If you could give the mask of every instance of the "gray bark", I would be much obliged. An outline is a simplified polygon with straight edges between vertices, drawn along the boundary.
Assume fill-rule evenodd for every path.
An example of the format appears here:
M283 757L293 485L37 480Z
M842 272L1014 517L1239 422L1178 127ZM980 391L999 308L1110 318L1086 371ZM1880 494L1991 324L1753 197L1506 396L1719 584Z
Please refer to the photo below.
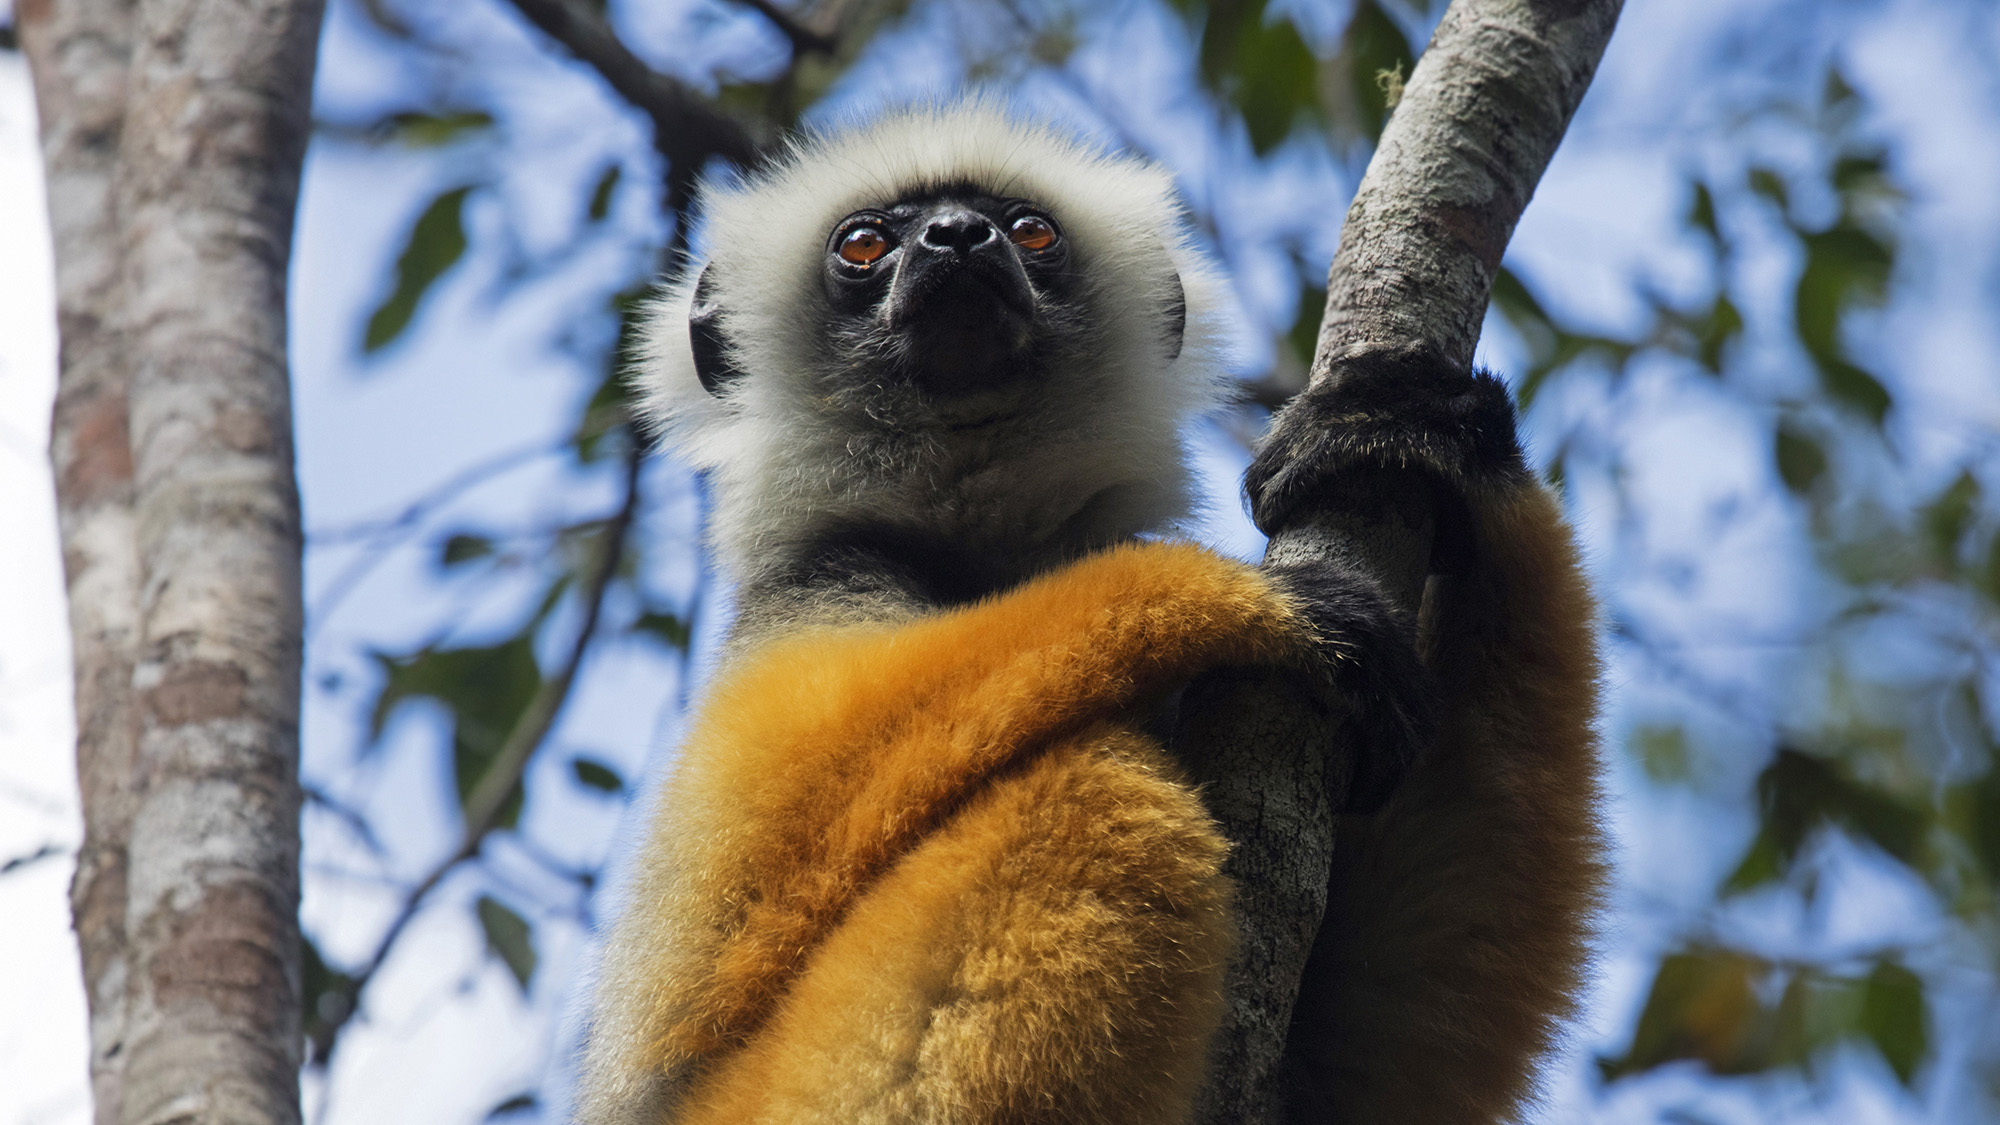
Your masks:
M319 0L94 0L23 4L19 16L40 99L57 252L61 371L52 442L77 652L79 763L88 826L74 899L92 1017L93 1082L99 1123L298 1121L297 724L300 655L299 530L285 353L285 281L321 7Z
M1312 367L1313 380L1333 379L1338 361L1369 353L1427 349L1469 367L1504 247L1592 78L1617 17L1622 0L1454 0L1414 69L1346 217L1339 248L1329 272L1327 308ZM1340 719L1283 682L1241 674L1206 683L1190 713L1212 716L1176 738L1235 847L1230 864L1239 888L1243 950L1229 977L1229 1005L1199 1119L1216 1125L1282 1120L1280 1065L1301 973L1324 912L1336 809L1345 793L1351 750L1334 742ZM1415 620L1427 577L1432 531L1422 498L1390 496L1376 511L1356 511L1330 496L1320 511L1272 539L1266 561L1335 554L1362 561ZM1300 747L1332 747L1324 768L1296 762Z
M52 422L51 456L71 618L78 769L86 828L70 893L90 1011L91 1071L96 1125L114 1125L120 1113L127 969L125 942L126 842L136 797L133 766L136 731L131 705L131 677L138 633L139 564L132 522L132 470L127 417L128 374L111 323L111 292L122 263L110 201L125 107L133 0L79 0L58 5L25 2L17 10L20 39L35 77L56 269L60 375Z

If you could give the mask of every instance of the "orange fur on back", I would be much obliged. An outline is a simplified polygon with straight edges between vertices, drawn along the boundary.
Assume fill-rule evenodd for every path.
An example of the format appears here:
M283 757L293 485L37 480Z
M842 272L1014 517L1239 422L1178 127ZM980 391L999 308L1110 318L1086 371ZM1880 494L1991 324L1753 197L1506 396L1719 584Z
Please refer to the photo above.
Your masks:
M1221 1009L1220 980L1233 943L1222 837L1158 744L1136 729L1141 710L1211 666L1301 661L1306 627L1289 602L1253 570L1189 545L1134 544L1103 552L983 602L902 624L826 627L776 639L738 659L712 691L664 794L603 974L596 1040L621 1053L612 1064L629 1091L658 1085L649 1122L1024 1121L1171 1122L1187 1118Z

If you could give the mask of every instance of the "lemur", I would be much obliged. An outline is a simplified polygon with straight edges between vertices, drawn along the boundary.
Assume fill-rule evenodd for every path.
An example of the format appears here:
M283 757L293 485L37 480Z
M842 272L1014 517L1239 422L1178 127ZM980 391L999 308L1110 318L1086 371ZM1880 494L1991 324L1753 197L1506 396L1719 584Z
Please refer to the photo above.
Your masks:
M1217 277L1196 251L1167 172L975 103L910 111L802 141L770 167L706 189L707 261L658 299L638 382L668 443L714 482L713 544L738 593L738 619L634 861L628 904L607 941L577 1117L590 1125L749 1122L1182 1122L1193 1114L1235 937L1224 838L1156 730L1158 713L1191 680L1221 666L1270 665L1342 694L1357 711L1340 747L1299 746L1299 754L1353 753L1364 785L1338 835L1330 898L1286 1047L1290 1121L1491 1122L1517 1110L1578 989L1599 864L1592 606L1557 503L1525 466L1503 384L1417 353L1351 361L1284 409L1248 474L1254 519L1276 533L1363 475L1415 474L1436 497L1443 554L1417 630L1351 562L1258 569L1167 537L1191 503L1184 428L1225 396Z

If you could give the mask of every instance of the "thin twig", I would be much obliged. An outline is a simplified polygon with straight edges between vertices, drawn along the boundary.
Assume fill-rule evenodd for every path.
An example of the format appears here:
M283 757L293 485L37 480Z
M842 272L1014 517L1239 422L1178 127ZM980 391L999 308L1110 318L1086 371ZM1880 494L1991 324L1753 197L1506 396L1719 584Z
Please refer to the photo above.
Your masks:
M511 0L525 18L593 69L622 97L655 121L655 145L672 163L697 169L711 157L720 157L745 166L757 161L761 148L743 123L713 106L708 99L684 81L656 71L628 49L603 16L569 0Z
M33 852L11 858L0 864L0 876L5 876L44 860L72 854L72 849L51 842L43 844Z
M493 829L506 803L564 705L598 622L603 602L624 551L624 547L641 502L640 473L644 449L634 437L625 455L625 501L608 523L587 568L580 591L583 616L570 649L560 668L540 685L465 803L465 826L458 846L413 886L367 962L353 976L354 1002L332 1032L337 1035L340 1027L359 1010L359 998L427 897L457 865L477 854L487 834Z
M308 804L319 807L345 824L364 846L371 856L380 861L387 853L364 815L322 788L309 783L302 783L302 793Z
M307 639L310 644L334 610L387 555L387 543L419 526L425 516L475 486L533 460L561 452L561 446L540 445L508 451L468 468L414 500L394 517L306 533L308 545L316 548L357 540L367 541L371 548L355 559L330 582L307 614Z
M569 443L565 442L540 442L503 452L469 467L410 501L394 516L359 521L349 524L307 530L307 541L316 547L358 540L374 540L412 526L430 511L454 499L461 493L491 478L531 461L564 453Z

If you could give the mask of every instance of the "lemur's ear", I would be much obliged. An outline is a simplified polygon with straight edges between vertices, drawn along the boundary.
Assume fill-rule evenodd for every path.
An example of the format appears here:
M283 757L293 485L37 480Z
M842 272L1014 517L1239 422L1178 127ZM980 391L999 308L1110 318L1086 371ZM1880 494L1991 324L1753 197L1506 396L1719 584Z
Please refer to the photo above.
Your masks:
M1171 295L1164 306L1169 347L1168 361L1177 359L1183 350L1187 313L1185 289L1176 271L1171 277L1172 285Z
M723 308L715 297L711 266L705 266L697 281L689 314L691 349L697 375L704 389L713 395L720 395L727 385L744 374L731 358L729 342L721 324Z

